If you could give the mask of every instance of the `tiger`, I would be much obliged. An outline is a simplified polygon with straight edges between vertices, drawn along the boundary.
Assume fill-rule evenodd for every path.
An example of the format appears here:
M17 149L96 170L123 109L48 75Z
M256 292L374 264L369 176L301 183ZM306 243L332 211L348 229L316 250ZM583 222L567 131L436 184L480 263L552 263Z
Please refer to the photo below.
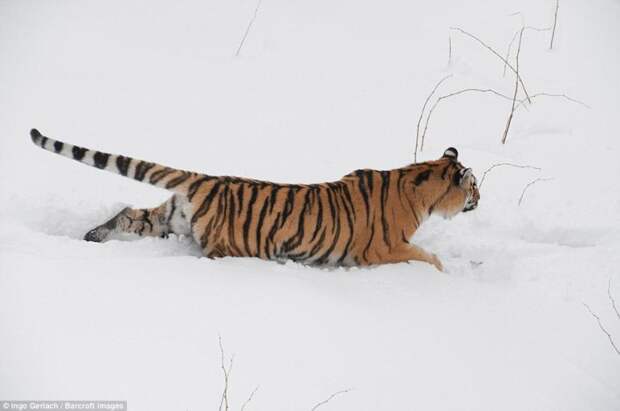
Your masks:
M199 246L203 255L211 259L225 257L253 257L281 262L289 260L312 266L367 266L414 261L427 262L443 272L443 264L437 256L410 242L420 225L432 215L450 218L460 213L474 210L478 205L480 195L474 173L458 161L458 150L452 147L448 148L438 160L410 164L404 167L384 171L369 169L356 170L336 181L317 184L281 184L246 178L210 175L177 169L125 156L96 151L43 136L36 128L29 133L33 143L46 150L88 165L171 191L173 196L157 207L141 209L125 208L109 220L87 232L83 239L92 242L104 242L124 234L165 238L172 234L191 237Z

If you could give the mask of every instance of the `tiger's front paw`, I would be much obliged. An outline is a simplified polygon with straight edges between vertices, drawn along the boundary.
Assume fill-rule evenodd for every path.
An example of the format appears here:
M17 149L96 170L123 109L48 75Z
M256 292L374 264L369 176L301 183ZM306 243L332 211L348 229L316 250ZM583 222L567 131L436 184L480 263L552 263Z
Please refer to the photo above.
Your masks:
M441 272L444 272L444 268L443 265L437 256L438 255L432 254L431 256L432 258L430 262L433 265Z

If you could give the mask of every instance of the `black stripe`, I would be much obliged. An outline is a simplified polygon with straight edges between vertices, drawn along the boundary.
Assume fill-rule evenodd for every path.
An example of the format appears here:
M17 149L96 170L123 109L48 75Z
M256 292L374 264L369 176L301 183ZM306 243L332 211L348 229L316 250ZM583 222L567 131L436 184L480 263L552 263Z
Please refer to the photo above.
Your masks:
M449 184L448 187L446 191L429 207L428 214L430 216L434 210L434 209L439 202L449 193L452 187Z
M452 165L454 163L450 162L443 170L441 176L442 179L446 179L445 178L449 169Z
M151 168L155 167L155 164L142 161L140 161L140 162L136 167L134 178L135 179L139 181L143 181L144 178L147 173Z
M363 252L363 257L366 261L367 262L369 261L367 255L374 237L375 232L375 228L374 225L375 224L371 225L371 235L367 244Z
M309 259L313 257L319 252L322 247L323 246L326 234L326 229L321 230L321 234L317 243L310 251L306 257L306 259Z
M369 224L370 216L370 212L369 195L366 189L366 186L364 181L365 175L363 170L358 170L356 173L358 180L358 184L361 195L365 204L366 214L366 219L367 227Z
M177 171L177 170L169 168L165 168L164 170L160 170L156 172L151 175L150 180L151 184L156 184L167 176Z
M126 176L127 176L129 166L132 159L128 157L121 156L119 155L116 160L116 164L117 168L121 175Z
M217 193L222 183L218 181L213 186L207 195L198 209L192 217L191 221L192 227L197 220L207 213L213 199Z
M284 207L282 214L282 218L280 223L280 227L282 227L292 212L293 210L295 199L295 195L297 190L294 186L290 186L288 189L287 197L285 202Z
M94 155L93 160L94 158L94 164L96 168L102 169L106 167L110 154L104 153L97 151Z
M345 203L348 204L348 205L355 221L356 217L357 219L356 212L353 202L349 189L348 185L345 183L343 183L340 190L344 195Z
M78 146L73 146L72 152L73 158L74 159L79 161L83 159L85 155L88 150L84 148L82 148Z
M332 217L333 223L331 232L334 233L337 224L336 213L336 208L335 208L332 196L331 189L329 186L326 186L326 192L327 194L330 211L330 213Z
M316 261L317 264L321 265L326 263L329 257L335 248L339 240L340 234L340 225L339 220L340 219L336 220L336 231L331 244L327 251L320 256Z
M311 190L307 189L306 195L304 197L302 209L298 218L297 232L283 243L283 251L287 252L296 248L300 245L303 239L304 233L305 217L309 209L310 201L310 196Z
M347 220L347 223L349 227L349 237L345 246L343 253L337 262L338 264L342 263L348 254L351 245L354 237L354 231L353 220L347 204L344 197L342 197L344 208L345 206L345 212ZM351 206L352 208L352 203Z
M267 212L268 207L270 202L270 198L271 197L267 196L264 201L260 211L258 223L257 222L256 234L257 254L260 254L261 247L261 243L262 229Z
M236 242L235 233L235 226L236 208L233 190L231 189L228 195L230 197L228 215L228 228L229 242L233 249L236 255L240 255L242 254Z
M269 211L270 215L273 211L275 203L276 205L277 194L278 192L282 187L278 185L273 185L271 190L270 197L270 206Z
M388 196L389 196L390 174L388 171L382 171L381 174L381 218L383 233L383 239L386 244L391 249L391 244L388 233L389 227L385 214L385 208Z
M172 197L171 202L171 211L166 221L168 225L169 224L176 210L176 195Z
M271 259L271 254L269 249L269 245L273 243L273 239L277 231L278 231L279 221L281 217L281 214L282 213L278 212L274 221L269 231L269 233L265 241L265 253L268 259ZM273 250L276 252L277 254L277 250Z
M414 185L419 186L423 183L427 181L432 173L432 170L426 170L418 174L414 180Z
M181 172L183 173L179 176L173 179L166 184L165 188L168 189L174 188L183 183L191 177L191 173L187 172Z
M48 140L48 137L43 136L41 142L41 147L44 148L45 148L45 146Z
M60 153L62 151L64 144L63 142L57 141L54 144L54 149L56 153Z
M237 197L239 205L239 209L237 211L239 216L241 215L243 206L244 190L244 183L242 182L240 182L239 190L237 192Z
M374 171L370 170L368 171L366 171L367 183L367 184L370 194L372 194L374 183Z
M244 242L245 250L248 256L252 255L251 254L249 248L249 229L251 224L254 205L258 194L258 189L257 185L253 184L251 186L251 196L249 201L246 215L246 219L243 226L243 237Z
M205 176L199 179L191 184L188 190L188 200L191 201L195 195L202 184L214 178L215 177Z
M320 193L320 186L315 193L318 203L318 211L317 218L314 231L310 241L314 241L317 235L323 224L323 204L321 200Z

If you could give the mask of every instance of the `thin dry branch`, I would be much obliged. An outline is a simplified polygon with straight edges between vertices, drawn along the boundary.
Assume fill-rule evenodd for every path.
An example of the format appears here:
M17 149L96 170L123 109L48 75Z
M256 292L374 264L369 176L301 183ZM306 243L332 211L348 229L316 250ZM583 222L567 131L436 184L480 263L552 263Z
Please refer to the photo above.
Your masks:
M526 192L529 188L530 187L538 182L545 181L549 181L553 179L551 178L538 178L530 182L526 185L522 191L521 195L519 199L518 203L519 207L522 203Z
M475 40L485 48L493 53L497 57L507 65L516 75L527 98L528 102L532 103L531 102L529 94L527 90L521 77L518 72L508 61L508 60L503 57L496 51L488 45L478 37L458 27L452 27L449 29L458 31L467 36Z
M452 42L451 35L449 35L449 51L448 62L448 66L451 66L452 58Z
M530 97L533 100L539 97L547 97L562 98L568 101L573 103L578 104L586 108L591 109L592 107L585 103L579 100L573 98L564 94L541 93L536 93ZM517 109L522 106L526 107L528 106L524 106L526 99L519 100L519 103Z
M519 89L519 59L521 48L524 29L523 27L520 31L519 39L516 56L516 69L515 88L512 103L511 109L502 138L502 144L505 144L514 114L518 91Z
M442 101L450 97L453 97L461 94L473 92L484 93L490 93L510 101L514 100L510 97L501 93L500 93L493 89L489 89L467 88L439 97L435 102L429 111L421 137L421 142L420 151L422 151L424 146L425 137L427 132L430 119L438 104ZM417 137L416 139L416 148L417 146Z
M521 29L516 30L509 44L505 58L506 61L508 61L510 57L513 45L519 35ZM540 28L531 26L526 26L522 28L522 29L526 30L524 31L531 30L541 32L550 31L551 27ZM504 76L505 78L507 65L504 62L503 74L503 78ZM517 14L521 14L519 13L514 13Z
M337 392L333 394L325 400L322 401L315 405L311 410L311 411L315 411L317 409L321 406L326 404L334 398L342 394L347 393L351 391L351 389L345 389L347 390L342 390Z
M616 302L611 292L611 285L612 281L610 277L608 285L608 297L612 305L614 311L618 319L620 320L620 313L617 307Z
M589 306L585 303L582 303L593 317L596 319L599 327L607 336L611 345L617 354L620 355L620 351L611 335L606 329L603 325L601 320L599 316L593 312Z
M258 390L259 388L259 386L257 386L252 392L248 398L242 405L240 409L240 411L244 411L246 407L251 401Z
M244 34L235 54L235 56L239 56L241 50L243 46L251 28L257 16L257 14L261 5L262 1L263 0L258 0L253 16L249 22L247 26Z
M559 0L556 0L556 4L555 11L553 27L552 34L550 42L550 50L552 50L554 41L557 23L558 12L559 8Z
M514 34L509 44L505 58L504 66L503 71L503 78L506 75L507 63L510 57L512 47L518 36L521 30L517 30Z
M228 393L229 385L229 380L233 365L234 355L231 357L228 368L226 368L225 363L225 356L221 336L219 336L219 345L221 356L221 368L223 372L224 376L224 386L219 407L219 411L229 411Z
M435 86L431 92L426 99L423 105L418 121L416 131L416 136L414 152L414 162L417 163L417 156L419 144L420 130L420 125L428 103L437 90L443 82L453 76L450 74L441 79Z
M498 167L505 166L524 169L531 169L540 171L542 169L541 168L533 166L527 165L522 165L504 162L505 163L500 163L494 164L486 170L483 174L479 184L479 188L481 189L487 175L488 174L494 169Z

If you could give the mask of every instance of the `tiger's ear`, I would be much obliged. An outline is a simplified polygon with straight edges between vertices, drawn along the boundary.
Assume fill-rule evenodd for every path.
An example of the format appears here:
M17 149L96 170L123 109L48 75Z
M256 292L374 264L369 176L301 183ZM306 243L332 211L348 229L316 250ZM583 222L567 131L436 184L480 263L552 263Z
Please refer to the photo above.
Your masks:
M454 180L455 184L461 186L467 177L472 175L472 169L470 168L463 168L458 171L454 176Z
M455 161L458 159L458 152L456 148L453 147L449 147L451 148L446 149L442 157L443 158L449 158Z

